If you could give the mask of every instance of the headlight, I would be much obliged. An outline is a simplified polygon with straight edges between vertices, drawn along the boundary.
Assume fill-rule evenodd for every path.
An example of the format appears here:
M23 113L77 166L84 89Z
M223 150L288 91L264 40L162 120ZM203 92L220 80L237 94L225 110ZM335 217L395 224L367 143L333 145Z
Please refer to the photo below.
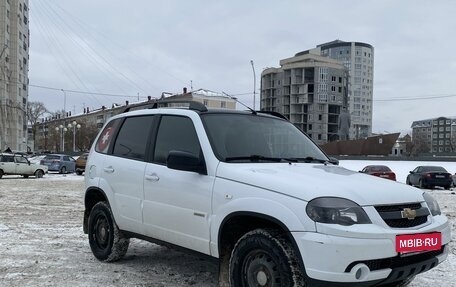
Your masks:
M306 208L307 215L315 222L331 224L349 225L358 224L369 224L371 222L364 210L359 205L352 201L346 199L333 197L321 197L310 201Z
M441 213L440 208L438 203L429 193L425 192L423 194L424 201L425 200L432 215L433 216L440 215Z

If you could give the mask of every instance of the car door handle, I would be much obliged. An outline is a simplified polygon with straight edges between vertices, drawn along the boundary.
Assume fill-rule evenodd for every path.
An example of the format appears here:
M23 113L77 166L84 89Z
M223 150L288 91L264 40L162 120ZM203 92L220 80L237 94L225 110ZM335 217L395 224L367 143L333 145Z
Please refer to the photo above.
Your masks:
M105 167L104 170L106 173L113 173L115 171L113 167L112 169L112 166L108 166L110 167Z
M156 173L153 173L149 175L145 175L146 180L152 181L156 182L159 181L160 178L159 177Z

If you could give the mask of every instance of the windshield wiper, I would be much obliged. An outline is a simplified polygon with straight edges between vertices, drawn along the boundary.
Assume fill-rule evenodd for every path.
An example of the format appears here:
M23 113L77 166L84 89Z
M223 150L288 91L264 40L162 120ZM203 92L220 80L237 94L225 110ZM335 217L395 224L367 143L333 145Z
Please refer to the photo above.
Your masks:
M282 158L268 157L263 156L259 155L248 155L250 156L246 156L228 157L224 160L228 162L230 161L247 160L254 162L261 161L265 161L280 162L283 160Z
M287 160L295 162L302 162L309 163L313 162L322 163L329 163L329 161L325 159L319 159L310 156L303 158L288 158L283 160Z

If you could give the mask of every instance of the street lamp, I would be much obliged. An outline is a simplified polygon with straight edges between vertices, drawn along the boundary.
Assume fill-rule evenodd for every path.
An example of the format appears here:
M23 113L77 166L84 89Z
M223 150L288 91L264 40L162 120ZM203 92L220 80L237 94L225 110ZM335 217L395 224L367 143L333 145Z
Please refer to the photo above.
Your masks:
M64 132L68 131L67 130L67 128L62 125L60 125L54 129L58 132L60 131L61 143L61 148L62 152L64 152L64 148L65 144L64 139L65 141L64 136Z
M75 142L76 138L75 137L76 133L76 129L78 129L78 131L81 127L82 126L75 121L72 121L74 122L68 124L68 128L70 129L73 128L73 152L77 151L76 150L75 146L76 140Z
M252 67L254 80L254 85L253 102L253 110L255 110L256 94L256 76L255 72L254 63L252 59L250 62Z

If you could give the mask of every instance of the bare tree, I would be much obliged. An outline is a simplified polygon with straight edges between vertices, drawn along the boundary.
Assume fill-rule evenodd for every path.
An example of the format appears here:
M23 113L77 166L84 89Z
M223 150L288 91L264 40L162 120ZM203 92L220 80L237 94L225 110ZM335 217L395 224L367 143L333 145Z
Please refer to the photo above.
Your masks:
M40 102L34 102L30 101L32 102L28 102L27 110L26 112L28 121L31 125L32 127L33 137L34 142L36 138L36 132L37 124L42 117L49 112L45 106L44 103Z

